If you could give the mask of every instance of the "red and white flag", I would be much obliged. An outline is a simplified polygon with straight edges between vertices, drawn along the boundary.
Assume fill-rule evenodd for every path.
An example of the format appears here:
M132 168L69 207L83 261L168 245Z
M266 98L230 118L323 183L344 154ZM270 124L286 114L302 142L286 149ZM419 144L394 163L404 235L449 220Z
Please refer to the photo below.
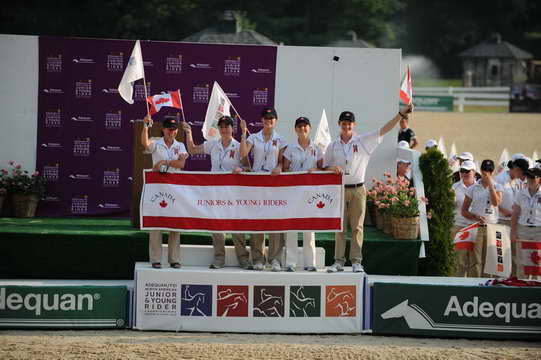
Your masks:
M474 247L475 242L480 224L477 222L463 228L459 230L456 234L453 242L455 246L455 249L460 250L465 250L472 251Z
M541 275L541 241L526 241L520 240L521 246L520 245L521 253L521 257L520 255L521 262L524 267L524 275Z
M203 136L207 141L211 140L220 139L217 123L220 118L225 115L227 116L231 116L230 110L233 106L227 95L217 82L215 80L214 82L206 113L204 123L202 127Z
M182 102L180 93L179 89L175 91L169 91L168 93L164 93L147 97L147 101L150 105L149 111L150 115L153 115L160 111L161 107L171 107L179 109L182 109Z
M404 103L408 105L412 103L413 98L412 91L412 80L411 78L409 66L408 66L406 72L403 77L401 84L400 93L400 97Z

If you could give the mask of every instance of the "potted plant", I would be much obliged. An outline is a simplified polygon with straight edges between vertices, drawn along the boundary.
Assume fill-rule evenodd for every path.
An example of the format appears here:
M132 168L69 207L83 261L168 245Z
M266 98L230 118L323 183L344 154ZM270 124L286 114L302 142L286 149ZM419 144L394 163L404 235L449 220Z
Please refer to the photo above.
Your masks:
M17 164L13 161L10 161L11 170L6 178L7 190L11 197L14 214L17 217L34 217L36 212L37 206L40 199L45 195L46 187L46 179L42 176L37 171L32 174L25 170L23 170L21 165Z
M392 227L390 209L391 204L392 200L396 193L396 189L393 185L393 181L389 173L384 173L384 176L388 179L384 182L380 180L374 179L375 184L373 189L374 203L377 209L377 220L379 221L378 228L382 230L385 234L392 235Z
M415 188L410 188L408 179L402 179L398 178L394 182L396 193L391 200L391 205L389 209L393 228L393 237L396 239L417 239L419 235L419 199L416 198ZM426 201L423 197L421 200Z

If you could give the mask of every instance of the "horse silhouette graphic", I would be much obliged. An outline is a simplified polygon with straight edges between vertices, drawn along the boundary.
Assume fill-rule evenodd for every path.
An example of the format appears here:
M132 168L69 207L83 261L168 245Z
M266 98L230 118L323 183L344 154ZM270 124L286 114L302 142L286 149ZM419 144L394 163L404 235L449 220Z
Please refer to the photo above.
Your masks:
M327 292L326 300L327 316L335 316L339 317L350 316L356 316L356 298L354 294L354 287L349 286L347 287L342 287L338 286L336 287L331 287Z
M254 310L254 316L263 317L283 317L284 300L282 296L277 296L267 293L267 288L261 288L260 291L260 299L254 305L253 312Z
M311 307L314 311L316 308L316 298L312 297L307 297L304 292L304 286L299 286L294 292L293 288L290 292L290 300L291 298L290 307L290 316L297 317L310 317L309 313Z
M192 293L190 291L190 285L185 285L184 288L181 299L183 303L183 308L189 311L188 316L207 316L207 315L202 307L206 302L206 294L202 292Z
M229 311L237 309L242 303L247 304L248 301L244 293L235 292L231 289L227 289L222 291L218 291L217 300L221 305L225 307L224 311L220 316L224 317L228 316Z
M541 327L529 326L490 325L461 324L445 323L440 323L436 322L421 308L415 304L409 304L409 298L381 314L381 318L385 320L390 319L403 317L410 329L441 331L477 332L488 332L521 333L525 332L530 333L541 333Z

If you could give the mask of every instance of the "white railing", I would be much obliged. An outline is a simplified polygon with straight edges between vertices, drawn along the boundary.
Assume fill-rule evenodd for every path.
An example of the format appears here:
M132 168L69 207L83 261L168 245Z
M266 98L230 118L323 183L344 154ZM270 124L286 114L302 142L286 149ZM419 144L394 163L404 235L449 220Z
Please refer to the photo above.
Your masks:
M455 105L458 105L458 112L464 112L464 105L489 106L487 107L498 106L509 107L510 91L510 87L416 87L414 90L414 95L437 96L453 96L455 100Z

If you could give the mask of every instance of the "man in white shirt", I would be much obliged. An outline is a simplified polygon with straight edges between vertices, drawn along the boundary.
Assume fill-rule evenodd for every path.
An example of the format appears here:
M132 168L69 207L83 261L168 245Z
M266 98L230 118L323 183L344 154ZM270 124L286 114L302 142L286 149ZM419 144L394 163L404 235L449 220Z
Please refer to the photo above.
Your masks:
M401 109L396 116L379 129L363 134L356 134L353 130L355 126L355 115L349 111L342 112L339 118L340 136L328 145L324 158L324 168L344 175L345 190L344 223L343 232L335 234L335 263L326 270L330 273L343 271L346 259L345 254L347 227L348 221L352 230L352 238L350 252L350 257L353 272L365 272L362 263L363 226L366 204L366 189L364 185L366 169L372 153L381 142L384 135L394 128L400 119L407 119L409 113L414 109L411 104Z

